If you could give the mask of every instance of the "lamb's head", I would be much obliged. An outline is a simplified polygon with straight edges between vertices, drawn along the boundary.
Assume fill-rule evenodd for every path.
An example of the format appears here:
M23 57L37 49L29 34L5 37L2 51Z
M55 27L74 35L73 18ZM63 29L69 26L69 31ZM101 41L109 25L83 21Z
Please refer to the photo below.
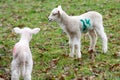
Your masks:
M63 11L61 7L62 6L58 6L58 7L53 9L51 12L51 13L48 18L50 22L51 21L58 21L59 20L61 15L62 15Z
M22 40L26 40L30 41L32 38L32 34L37 34L40 30L40 28L37 28L31 29L27 27L26 27L22 29L21 29L17 27L13 29L14 32L20 34L20 35L22 39Z

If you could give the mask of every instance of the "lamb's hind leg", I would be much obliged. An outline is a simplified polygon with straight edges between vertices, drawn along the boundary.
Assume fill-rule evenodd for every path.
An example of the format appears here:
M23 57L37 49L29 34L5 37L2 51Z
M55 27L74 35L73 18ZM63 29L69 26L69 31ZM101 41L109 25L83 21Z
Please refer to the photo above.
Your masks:
M20 72L20 70L18 69L20 69L18 65L17 67L18 64L14 61L12 61L11 68L11 72L12 72L11 76L11 80L19 80Z
M104 53L108 52L107 51L107 42L108 42L106 34L104 31L104 27L102 25L98 25L100 26L95 28L96 30L96 31L101 38L102 40L102 48Z
M27 71L25 74L24 79L25 80L31 80L31 73Z
M95 47L97 39L97 35L95 31L94 30L90 30L89 32L90 44L89 51L93 50L94 51L95 51Z
M30 57L28 64L27 62L26 67L25 71L26 71L24 75L24 80L31 80L32 66L33 68L33 62Z

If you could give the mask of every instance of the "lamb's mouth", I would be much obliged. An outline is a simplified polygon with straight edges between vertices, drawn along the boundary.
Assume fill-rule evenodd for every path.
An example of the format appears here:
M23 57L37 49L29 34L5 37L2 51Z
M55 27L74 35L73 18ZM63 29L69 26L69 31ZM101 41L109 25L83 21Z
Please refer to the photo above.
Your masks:
M54 21L52 19L48 19L49 23L50 22Z

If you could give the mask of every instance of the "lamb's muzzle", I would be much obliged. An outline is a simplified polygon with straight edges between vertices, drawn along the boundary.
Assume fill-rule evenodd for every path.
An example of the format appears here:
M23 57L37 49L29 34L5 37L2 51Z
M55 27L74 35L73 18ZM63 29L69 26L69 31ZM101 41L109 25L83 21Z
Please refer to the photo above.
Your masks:
M48 16L48 21L51 22L52 20L52 18L51 20Z

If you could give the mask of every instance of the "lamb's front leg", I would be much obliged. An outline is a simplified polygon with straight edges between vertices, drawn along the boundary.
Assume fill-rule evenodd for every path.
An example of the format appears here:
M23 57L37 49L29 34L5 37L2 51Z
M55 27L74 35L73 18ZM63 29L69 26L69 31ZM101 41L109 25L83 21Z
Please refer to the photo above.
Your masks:
M81 38L77 37L75 38L74 39L74 45L76 53L76 58L81 58L81 44L80 39Z
M81 45L80 41L80 37L76 35L72 36L70 39L69 37L70 49L70 54L69 55L70 57L74 57L74 56L76 50L76 56L77 58L81 58L81 46L79 45Z
M81 58L81 54L80 45L80 41L79 43L75 45L76 53L76 58Z
M69 56L72 57L74 57L74 46L73 39L71 38L69 38L69 42L70 52Z

